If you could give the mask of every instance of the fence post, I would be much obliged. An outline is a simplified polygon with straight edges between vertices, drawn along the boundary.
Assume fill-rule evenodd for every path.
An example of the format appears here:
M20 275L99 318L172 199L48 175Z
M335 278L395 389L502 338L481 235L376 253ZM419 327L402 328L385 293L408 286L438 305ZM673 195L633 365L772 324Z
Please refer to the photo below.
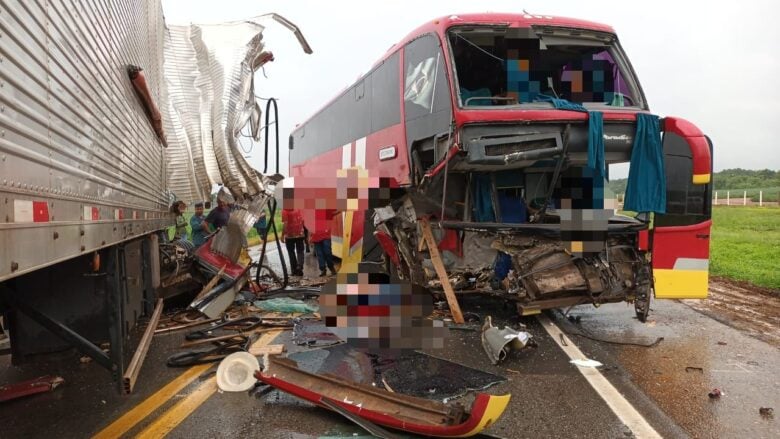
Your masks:
M714 203L713 204L717 205L718 203L718 191L715 191Z
M747 200L746 191L743 191L743 206L746 206L747 204Z
M763 205L763 199L762 194L763 196L763 191L759 191L759 206L762 207Z
M727 205L730 205L730 191L727 191Z

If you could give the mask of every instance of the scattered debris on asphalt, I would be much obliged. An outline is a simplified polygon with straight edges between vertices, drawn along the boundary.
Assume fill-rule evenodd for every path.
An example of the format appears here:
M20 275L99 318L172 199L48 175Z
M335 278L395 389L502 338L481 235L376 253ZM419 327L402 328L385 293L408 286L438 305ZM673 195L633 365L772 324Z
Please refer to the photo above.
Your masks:
M772 407L760 407L759 409L759 413L762 417L767 418L773 418L774 411Z
M723 346L727 345L727 342L723 341L718 341L717 344L720 345L725 345Z
M703 368L699 367L691 366L686 366L685 369L686 372L698 372L703 373Z
M356 348L346 343L320 349L313 349L292 353L287 357L297 362L307 371L312 373L334 375L352 382L381 387L397 393L445 402L466 396L471 392L480 392L507 379L504 377L421 352L412 350L381 350Z
M235 352L224 358L220 363L216 372L216 382L219 389L226 392L240 392L249 390L255 386L256 380L253 375L261 368L256 356L248 352Z
M275 387L340 414L370 432L386 437L396 437L386 427L420 434L449 436L470 432L489 408L500 415L508 403L510 396L495 396L477 393L507 378L410 350L397 352L354 349L326 326L320 315L317 301L310 298L319 295L319 289L311 286L300 287L305 279L296 279L294 285L279 282L280 276L264 276L270 284L251 282L249 270L235 264L212 261L213 274L205 276L209 281L186 309L161 318L154 328L154 334L171 334L181 330L184 339L180 351L172 353L165 361L169 367L179 367L218 362L219 366L209 372L209 377L216 375L218 389L227 392L249 391L256 399ZM473 312L450 314L457 301L449 300L440 314L435 313L431 318L452 322L453 329L480 331L479 322L484 322L482 336L485 346L491 346L494 364L506 358L510 350L519 350L533 343L530 333L507 327L500 329L492 326L492 319ZM281 344L253 347L262 332L292 328L292 344L309 348L284 357L285 346ZM453 401L476 392L477 396L470 405L477 419L469 417L463 403ZM262 368L257 360L258 356L264 359Z
M195 320L179 320L181 316L185 316L190 313L187 312L183 313L176 313L173 315L168 317L163 321L161 321L155 331L155 335L168 333L199 326L206 324L220 321L220 318L208 319L202 318L202 314L199 313Z
M52 391L65 381L62 377L48 375L37 378L12 384L9 384L0 386L0 402L8 401L30 395Z
M492 325L492 320L491 316L485 316L481 338L483 347L490 361L495 365L506 358L510 350L519 350L525 347L529 343L531 336L528 332L518 331L508 327L500 329Z
M307 303L301 300L292 299L287 297L280 297L266 300L259 300L254 302L255 307L259 308L260 310L273 312L294 313L313 313L318 311L318 307Z
M125 394L130 394L133 390L142 366L148 352L149 347L153 338L155 329L157 328L163 309L164 302L162 298L157 299L154 310L142 337L138 345L122 378L122 388Z
M576 360L571 360L570 363L580 367L588 367L592 368L604 366L601 362L595 360L589 359L574 359Z
M294 319L293 334L292 342L299 346L316 347L325 347L345 342L335 334L328 330L326 326L319 321L297 319Z
M726 394L719 390L721 389L715 388L713 390L708 393L709 398L712 399L717 399Z

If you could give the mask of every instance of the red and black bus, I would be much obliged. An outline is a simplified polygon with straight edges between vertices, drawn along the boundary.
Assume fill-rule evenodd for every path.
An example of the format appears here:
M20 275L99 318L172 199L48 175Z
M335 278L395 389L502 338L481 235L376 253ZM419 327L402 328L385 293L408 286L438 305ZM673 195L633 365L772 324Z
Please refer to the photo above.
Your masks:
M704 298L707 292L711 206L711 141L689 121L673 117L662 118L639 138L638 120L651 113L636 75L612 27L592 22L548 16L491 13L447 16L424 24L392 47L372 69L302 124L290 136L290 176L333 175L340 169L363 168L372 176L389 178L404 191L385 208L344 214L333 229L334 254L347 261L373 260L378 248L389 268L400 276L433 289L441 288L426 252L422 251L419 217L430 217L450 280L456 291L489 292L516 301L521 312L528 315L542 309L588 303L635 301L639 317L645 317L653 290L656 298ZM604 194L609 164L630 163L629 183L640 196L665 187L656 197L655 214L618 215ZM651 168L635 152L639 145L660 157L654 182ZM605 169L594 174L591 160L594 153ZM590 227L604 211L608 213L600 226Z

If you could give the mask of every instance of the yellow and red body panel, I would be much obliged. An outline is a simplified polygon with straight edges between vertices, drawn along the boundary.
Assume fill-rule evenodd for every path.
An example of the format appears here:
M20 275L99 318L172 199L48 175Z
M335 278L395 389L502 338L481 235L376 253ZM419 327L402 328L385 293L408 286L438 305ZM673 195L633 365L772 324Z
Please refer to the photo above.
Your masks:
M657 227L653 233L653 255L652 264L655 283L655 298L707 298L708 288L709 251L711 219L701 223L687 226L665 227Z
M674 117L666 117L664 120L664 131L676 134L684 138L688 144L691 150L693 165L692 180L694 184L706 184L711 182L711 165L712 161L709 144L705 136L701 130L693 124L685 119Z
M491 395L483 393L477 393L470 409L468 418L459 424L449 425L444 424L438 425L411 423L397 417L392 413L387 413L363 408L352 403L327 397L312 390L284 380L279 378L274 374L266 375L259 371L254 374L259 380L278 389L322 407L329 408L323 404L323 399L328 399L330 403L337 405L342 409L378 425L425 436L444 437L469 437L478 434L498 420L505 410L512 395Z
M675 299L706 298L708 294L709 256L711 220L711 197L705 188L702 199L691 198L686 191L686 203L692 203L682 211L677 207L669 216L672 220L656 216L656 225L652 234L652 262L655 298ZM664 121L665 140L668 134L678 136L687 144L690 154L691 187L709 184L711 180L712 156L710 143L706 136L693 124L681 118L667 117ZM665 154L669 154L678 160L688 154L667 151L665 146ZM680 171L677 169L666 169L667 173Z

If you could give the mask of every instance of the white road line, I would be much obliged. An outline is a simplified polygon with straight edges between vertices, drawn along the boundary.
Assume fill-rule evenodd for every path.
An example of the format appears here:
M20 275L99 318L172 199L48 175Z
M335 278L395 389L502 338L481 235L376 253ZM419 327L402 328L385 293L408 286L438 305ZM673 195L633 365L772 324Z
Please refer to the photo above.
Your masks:
M661 436L647 421L618 391L601 373L598 369L574 366L578 368L580 372L594 389L602 398L619 419L629 428L638 439L653 438L661 438ZM573 360L587 358L566 335L566 334L545 315L539 315L538 319L547 332L561 349Z

